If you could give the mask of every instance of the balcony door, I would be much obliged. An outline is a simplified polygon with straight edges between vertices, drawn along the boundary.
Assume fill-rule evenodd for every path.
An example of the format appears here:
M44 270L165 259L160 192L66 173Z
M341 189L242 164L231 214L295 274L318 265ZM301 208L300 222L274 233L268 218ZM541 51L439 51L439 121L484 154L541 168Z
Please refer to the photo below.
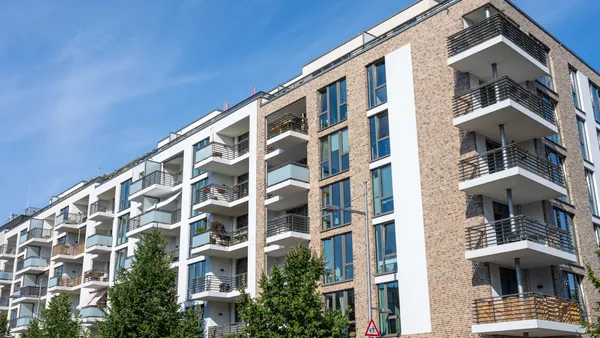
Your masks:
M488 173L491 174L504 170L504 158L502 151L497 151L490 153L489 152L493 150L497 149L501 147L501 145L493 141L486 139L486 150L488 153L486 161L488 166Z
M494 225L496 236L496 245L505 244L510 241L511 235L511 222L509 219L510 215L508 206L502 203L497 202L493 202L493 209Z

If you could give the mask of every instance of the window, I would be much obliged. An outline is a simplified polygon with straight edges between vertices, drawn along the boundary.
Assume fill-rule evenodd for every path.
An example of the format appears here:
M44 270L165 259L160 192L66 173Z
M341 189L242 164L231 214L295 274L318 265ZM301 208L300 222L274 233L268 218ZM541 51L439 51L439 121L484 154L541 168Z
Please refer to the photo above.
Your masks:
M323 129L340 122L346 120L347 116L346 87L346 80L343 79L331 84L319 91L320 97L320 129Z
M127 258L127 248L123 248L123 249L117 251L116 253L115 272L115 277L113 278L117 279L121 269L125 268L125 262Z
M585 170L585 174L588 192L589 200L589 204L590 210L593 215L598 215L596 200L595 185L594 181L593 172L589 171L590 170Z
M120 245L128 242L128 237L126 236L129 218L129 214L125 214L125 215L119 217L118 220L118 230L117 234L116 245Z
M572 235L572 224L573 226L572 216L563 210L558 208L554 208L554 223L556 227ZM576 247L574 237L570 235L570 243L566 243L566 238L560 240L561 244L567 249L571 249Z
M333 206L343 208L350 208L351 206L350 181L348 179L331 184L321 189L322 201L322 207ZM352 217L350 211L332 210L324 210L322 216L323 230L348 224L350 223Z
M374 210L374 215L377 215L393 211L394 210L393 199L393 187L392 180L391 165L387 165L380 168L378 168L372 171L373 196Z
M390 154L389 126L388 113L386 112L370 118L370 132L371 154L371 160L375 160L386 156Z
M338 310L343 313L347 313L349 321L351 323L349 332L355 332L355 326L354 293L353 289L348 289L350 290L346 290L329 293L324 294L325 302L325 310Z
M585 126L585 121L581 120L582 119L577 118L577 125L578 137L580 145L580 147L583 159L589 161L588 149L587 144L587 138Z
M353 279L353 262L352 239L352 233L346 233L323 240L325 267L324 283L327 284L339 282Z
M564 271L565 276L564 276L567 288L566 289L567 295L567 299L579 302L583 309L585 309L584 304L585 299L583 296L583 290L581 287L582 277L571 272Z
M120 196L119 211L125 210L126 209L130 207L129 194L132 181L131 179L130 179L126 181L122 183L121 182Z
M581 109L580 101L579 96L579 92L577 82L578 84L577 77L577 72L574 68L569 68L569 72L571 85L572 93L572 97L574 105L576 108Z
M376 243L377 273L388 273L397 271L396 239L395 232L395 224L392 223L375 226Z
M562 176L566 186L566 176L564 175L565 171L564 161L564 157L560 155L547 146L546 148L546 155L549 161L561 168L563 174ZM557 183L557 184L561 182L561 174L554 172L555 176L553 178L553 182ZM569 199L568 196L561 196L556 199L569 203Z
M204 173L205 172L200 169L198 169L194 167L198 160L196 157L198 150L199 150L209 145L210 141L209 142L209 138L207 138L193 145L193 162L192 166L193 168L192 177L195 177Z
M320 140L321 175L321 178L325 178L338 173L349 169L349 160L348 137L348 129L346 128L325 137Z
M548 111L543 113L549 115L553 115L555 118L557 129L559 129L558 133L554 135L548 136L546 138L557 144L561 145L560 132L560 131L556 109L556 102L543 92L537 89L537 93L540 98L548 104L548 106L543 106L544 109L548 109Z
M547 63L549 72L549 75L546 75L537 79L537 81L544 85L546 87L550 89L553 89L552 78L552 76L550 64L550 59L549 55L550 49L544 44L532 35L530 35L531 38L544 49L546 56Z
M390 282L392 283L378 284L378 297L379 307L388 311L384 311L380 312L380 332L382 336L401 333L400 326L400 317L399 294L398 282Z
M385 63L384 61L378 61L368 67L367 73L368 77L369 101L369 108L372 108L380 104L387 102L386 74Z
M66 222L68 218L69 209L68 205L67 207L62 208L59 213L59 215L63 215L63 222Z
M600 122L600 89L594 84L590 82L590 87L592 106L593 111L595 119Z
M202 291L199 289L200 283L197 282L199 279L205 276L205 261L200 261L202 262L198 262L188 265L188 299L192 297L190 296L194 293Z
M191 185L192 199L191 197L192 202L192 206L200 202L201 190L203 187L207 185L208 181L209 180L205 178ZM192 208L191 215L193 217L198 215L202 213L198 210L193 210Z
M599 225L595 223L593 225L596 238L597 245L600 245L600 225Z

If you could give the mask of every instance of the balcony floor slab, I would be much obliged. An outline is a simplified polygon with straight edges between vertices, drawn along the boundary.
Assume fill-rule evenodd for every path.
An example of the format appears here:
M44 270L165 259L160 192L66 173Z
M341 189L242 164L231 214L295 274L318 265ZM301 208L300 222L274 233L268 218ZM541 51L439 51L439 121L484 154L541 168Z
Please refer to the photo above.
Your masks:
M523 332L528 332L530 337L546 337L567 335L580 334L585 333L585 331L581 326L572 324L532 319L533 320L528 320L505 322L497 323L472 325L472 333L477 334L489 334L510 336L523 337Z
M523 240L517 242L491 246L485 248L467 251L465 253L465 258L468 260L498 264L502 266L514 266L514 258L520 258L521 268L533 268L543 266L577 263L577 255L530 241Z

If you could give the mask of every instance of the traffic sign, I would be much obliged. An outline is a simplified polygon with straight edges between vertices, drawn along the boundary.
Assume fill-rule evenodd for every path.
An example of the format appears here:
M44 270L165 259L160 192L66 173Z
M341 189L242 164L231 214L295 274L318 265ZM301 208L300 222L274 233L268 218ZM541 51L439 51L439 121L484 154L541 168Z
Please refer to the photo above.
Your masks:
M365 333L365 337L380 337L380 333L373 319L372 318L369 324Z

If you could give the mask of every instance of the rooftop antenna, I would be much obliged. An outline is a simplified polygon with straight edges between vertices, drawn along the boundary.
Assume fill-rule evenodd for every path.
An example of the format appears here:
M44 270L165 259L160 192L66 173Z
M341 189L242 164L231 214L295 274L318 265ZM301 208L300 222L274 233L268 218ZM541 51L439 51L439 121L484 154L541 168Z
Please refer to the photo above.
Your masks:
M229 108L229 104L226 100L224 103L224 110L230 109Z
M256 86L252 85L251 89L252 93L252 95L256 94L257 90L256 91Z

